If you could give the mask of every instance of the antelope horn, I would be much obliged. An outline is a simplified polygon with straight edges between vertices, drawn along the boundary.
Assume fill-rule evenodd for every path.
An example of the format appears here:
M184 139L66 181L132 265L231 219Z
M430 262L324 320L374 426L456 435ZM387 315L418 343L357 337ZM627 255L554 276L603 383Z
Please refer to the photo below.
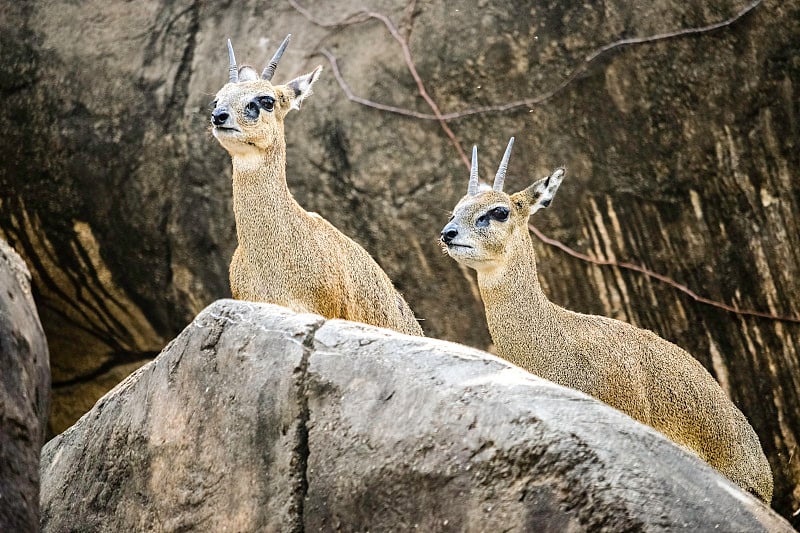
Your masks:
M227 41L228 52L229 58L229 83L238 83L239 80L238 75L238 69L236 63L235 56L232 44L230 38Z
M475 195L478 190L478 167L477 146L473 146L472 157L472 162L468 190L468 195Z
M279 62L288 44L292 34L288 34L281 44L268 64L264 69L262 73L262 79L269 81L271 80L275 72Z
M503 157L500 165L496 174L493 186L493 191L502 191L506 172L510 155L514 142L515 138L511 137Z

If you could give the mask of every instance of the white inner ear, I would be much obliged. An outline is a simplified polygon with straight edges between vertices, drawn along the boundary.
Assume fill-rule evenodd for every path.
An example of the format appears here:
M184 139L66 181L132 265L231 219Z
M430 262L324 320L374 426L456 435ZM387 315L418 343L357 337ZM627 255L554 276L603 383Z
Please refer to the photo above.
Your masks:
M310 77L301 77L303 78L298 78L296 86L300 93L298 98L302 99L306 97L308 92L309 92L311 87L314 80Z
M530 216L540 209L548 207L561 183L565 172L564 168L559 168L547 179L542 180L540 185L536 189L536 191L539 195L536 201L530 206Z
M255 81L259 79L259 75L253 67L247 66L243 66L239 71L239 82Z
M312 84L318 79L322 69L321 67L317 67L314 71L309 74L293 79L288 85L294 89L299 94L292 99L291 108L299 110L303 101L312 94Z
M535 213L539 210L548 206L554 195L552 194L542 194L536 202L530 207L530 211L529 215L533 215Z

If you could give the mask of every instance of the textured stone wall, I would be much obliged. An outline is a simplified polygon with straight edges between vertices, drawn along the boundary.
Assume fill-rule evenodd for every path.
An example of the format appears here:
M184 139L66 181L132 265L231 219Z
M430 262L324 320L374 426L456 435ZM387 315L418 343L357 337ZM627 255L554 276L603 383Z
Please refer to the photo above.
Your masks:
M305 15L290 3L112 2L5 2L0 27L0 86L6 110L0 118L5 133L0 142L0 232L31 266L34 289L50 344L54 381L53 432L64 430L104 392L153 355L209 301L228 294L227 267L235 242L230 200L230 162L208 132L208 104L226 78L225 37L232 37L241 61L262 65L286 32L295 35L275 78L279 82L323 64L325 70L312 98L287 123L289 185L303 206L320 213L365 246L389 273L421 319L427 334L482 348L491 347L473 277L439 252L435 238L466 186L467 169L438 121L373 109L346 99L323 49L336 56L343 77L357 96L420 113L431 113L403 59L402 49L378 17L350 17L364 2L310 3ZM569 172L552 206L532 219L541 230L584 254L644 265L711 299L776 315L800 316L800 269L798 111L800 8L795 3L730 1L629 3L532 2L514 9L501 2L400 2L368 1L369 9L395 22L431 98L445 114L547 96L524 106L454 118L446 123L463 151L478 143L487 179L511 134L517 138L506 188L519 189L559 164ZM542 284L553 300L572 309L617 317L655 331L691 351L715 375L758 432L776 475L776 508L788 516L800 507L800 360L797 323L737 315L697 302L668 285L626 269L595 266L537 241ZM608 48L611 43L719 24L715 29Z

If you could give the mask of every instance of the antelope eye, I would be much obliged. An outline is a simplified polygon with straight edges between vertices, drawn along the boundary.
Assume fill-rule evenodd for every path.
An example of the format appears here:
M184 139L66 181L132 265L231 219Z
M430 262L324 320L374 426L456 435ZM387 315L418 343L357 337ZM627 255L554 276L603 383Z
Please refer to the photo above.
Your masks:
M259 106L266 111L270 112L274 110L274 106L275 100L272 96L262 96L257 98Z
M487 227L492 219L499 222L505 222L509 216L509 209L504 206L499 206L490 210L476 219L475 223L477 227Z
M500 222L503 222L507 220L509 215L509 209L505 207L502 206L494 208L488 214L491 218Z

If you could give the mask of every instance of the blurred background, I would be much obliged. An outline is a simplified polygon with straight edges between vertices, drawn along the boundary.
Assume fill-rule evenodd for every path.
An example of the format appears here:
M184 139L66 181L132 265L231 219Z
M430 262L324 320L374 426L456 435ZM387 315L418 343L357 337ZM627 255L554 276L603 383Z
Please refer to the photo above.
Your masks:
M549 2L343 0L339 2L155 0L1 1L0 84L5 110L0 116L0 235L22 255L32 272L35 296L50 348L53 385L50 435L62 432L134 369L152 359L206 304L229 295L227 268L237 241L231 205L231 161L209 132L210 101L227 79L226 37L233 39L239 61L262 68L287 32L294 36L274 79L279 84L322 64L325 69L312 97L286 120L288 185L302 206L323 216L374 254L421 319L426 335L492 350L474 275L441 253L436 240L454 205L466 191L468 171L463 153L478 144L484 181L491 179L510 135L517 136L505 189L518 191L562 164L569 172L552 206L531 218L542 286L553 301L576 311L603 314L648 328L688 350L713 374L755 427L775 474L775 508L798 528L800 504L800 302L800 149L800 3L773 0ZM766 317L730 312L725 307L753 310ZM713 303L698 302L687 290Z

